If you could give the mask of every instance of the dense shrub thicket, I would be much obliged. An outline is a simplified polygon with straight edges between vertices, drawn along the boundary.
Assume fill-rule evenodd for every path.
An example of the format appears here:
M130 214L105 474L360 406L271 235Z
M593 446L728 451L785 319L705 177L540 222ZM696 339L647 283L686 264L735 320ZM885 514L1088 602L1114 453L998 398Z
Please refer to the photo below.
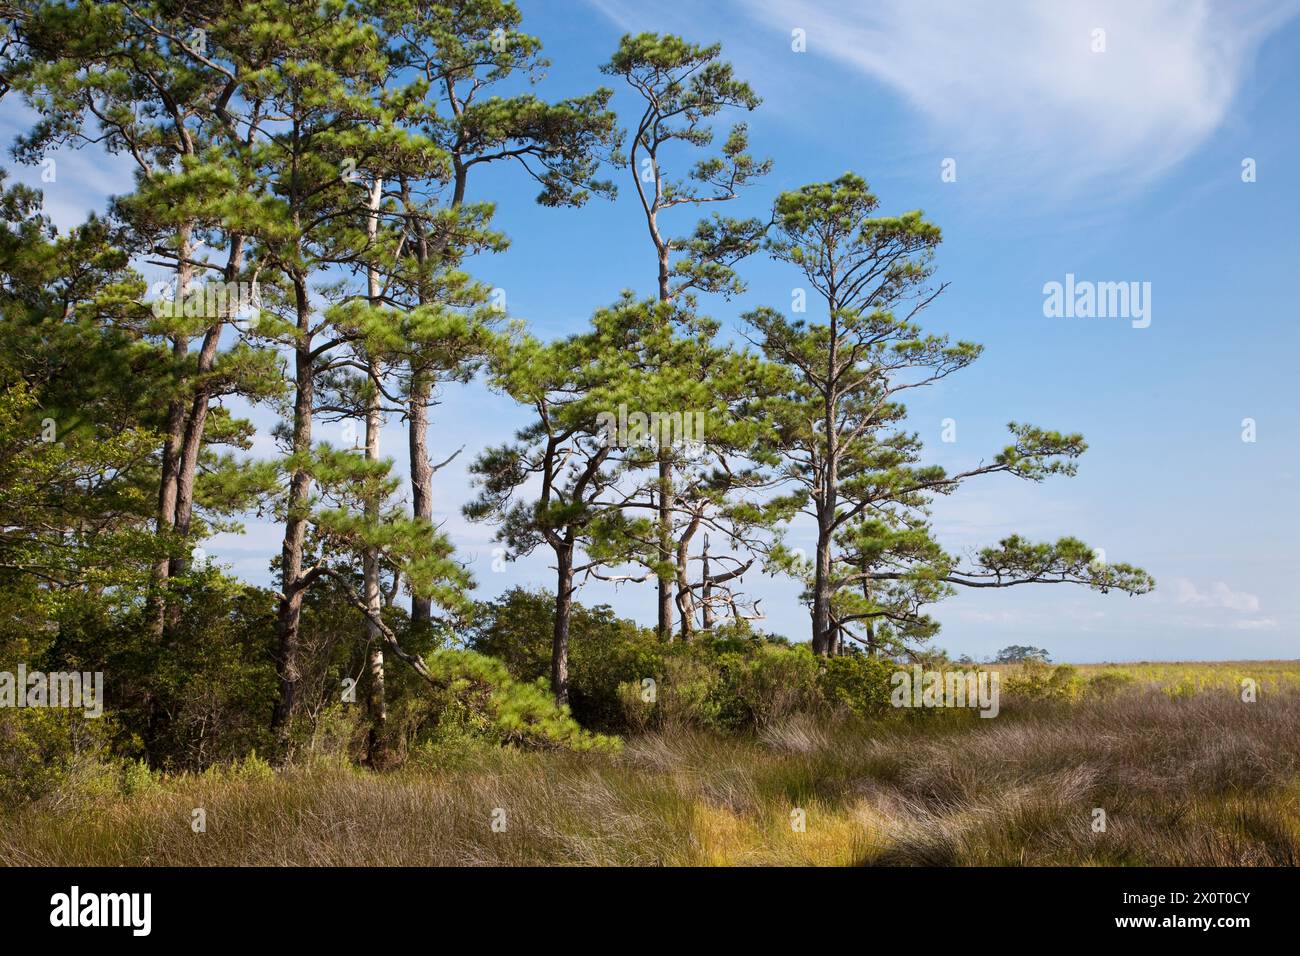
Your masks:
M741 733L757 730L794 713L840 711L865 717L888 710L891 662L858 654L819 659L804 645L734 625L669 645L606 606L575 606L572 634L572 692L570 708L557 708L546 686L554 599L545 592L516 589L478 607L471 630L450 640L431 631L413 632L400 609L388 613L405 646L426 661L434 687L402 665L386 670L388 717L384 751L394 766L418 755L447 754L474 744L617 750L617 736L654 729L692 728ZM104 718L88 719L76 710L0 709L0 802L32 800L66 786L125 787L141 765L174 772L242 762L274 748L265 711L276 680L274 618L265 594L212 571L194 574L179 596L177 622L167 643L151 641L137 612L95 616L70 606L57 620L57 638L43 641L9 635L0 669L78 669L96 647L108 680ZM333 755L364 760L369 723L365 710L368 691L367 648L354 639L362 624L359 613L333 588L314 590L304 611L314 645L302 677L304 705L294 727L295 752L304 758Z
M572 669L569 706L582 724L617 733L675 726L689 726L727 731L754 730L795 712L841 708L862 716L881 713L889 706L889 679L894 663L853 653L831 659L814 656L809 647L741 626L728 625L685 642L662 643L652 630L617 617L609 607L575 608L570 649ZM549 665L552 596L544 592L516 589L480 606L480 619L471 639L472 647L503 661L513 676L526 682L545 678Z

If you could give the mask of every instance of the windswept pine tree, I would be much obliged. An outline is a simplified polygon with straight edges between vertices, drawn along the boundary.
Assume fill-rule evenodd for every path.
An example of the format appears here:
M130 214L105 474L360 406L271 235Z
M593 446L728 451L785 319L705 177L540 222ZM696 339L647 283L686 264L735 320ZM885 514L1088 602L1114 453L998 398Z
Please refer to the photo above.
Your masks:
M1032 544L1016 535L980 552L972 565L946 553L933 538L927 506L934 496L952 494L970 479L999 473L1035 483L1053 475L1074 475L1084 437L1012 422L1013 441L988 461L955 473L921 462L921 438L903 427L906 392L938 382L967 367L980 356L981 346L925 332L914 320L945 288L932 284L934 252L941 240L940 230L917 210L896 216L878 215L879 203L862 178L848 172L833 182L811 184L777 198L768 250L778 260L793 265L824 303L822 317L792 320L768 307L745 314L763 355L789 373L785 393L767 403L775 440L785 459L785 473L793 489L781 503L790 515L803 514L816 524L815 554L807 578L812 616L812 647L817 654L837 655L844 634L887 649L931 636L936 626L920 609L952 592L953 587L1000 588L1032 583L1074 583L1098 590L1141 594L1155 586L1148 573L1126 564L1103 564L1082 541L1065 537L1053 544ZM803 574L786 551L785 564Z
M730 486L753 486L753 473L740 478L724 458L702 468L699 459L720 452L733 458L753 436L738 433L730 406L754 391L753 368L715 343L717 325L694 315L696 292L717 293L729 298L745 289L733 266L758 249L766 224L754 218L740 219L715 214L698 222L691 235L673 235L663 216L676 207L700 208L735 200L741 191L770 170L770 162L755 160L749 153L747 125L734 124L716 153L702 155L679 177L671 171L681 147L705 150L714 143L713 120L727 110L753 111L761 102L748 83L736 78L732 66L720 58L721 44L699 45L670 34L625 35L602 71L623 80L645 103L632 126L627 159L655 255L657 300L667 307L649 313L670 328L676 323L681 335L662 337L648 331L642 345L644 362L660 371L653 391L642 396L639 408L669 416L707 409L705 448L688 451L670 435L653 435L655 480L644 490L658 512L653 548L633 548L629 555L648 567L658 582L657 629L662 640L673 638L674 602L683 638L689 637L706 589L723 585L749 564L733 560L732 567L692 583L689 571L693 538L703 528L731 525L726 537L743 537L744 531L724 517Z

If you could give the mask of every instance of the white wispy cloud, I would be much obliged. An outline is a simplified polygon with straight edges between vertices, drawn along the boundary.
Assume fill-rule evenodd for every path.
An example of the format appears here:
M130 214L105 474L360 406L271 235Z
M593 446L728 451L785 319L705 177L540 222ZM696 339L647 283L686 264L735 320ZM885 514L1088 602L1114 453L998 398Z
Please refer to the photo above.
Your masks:
M1277 620L1272 618L1251 618L1239 621L1234 624L1234 629L1241 630L1270 630L1275 629L1279 626Z
M1204 0L1094 0L1082 3L1044 3L1039 0L875 0L741 0L746 9L776 30L805 29L809 56L828 55L899 93L933 124L937 145L956 158L973 154L1016 164L1016 173L1069 192L1105 176L1111 189L1139 185L1171 167L1199 147L1226 119L1262 40L1300 11L1296 0L1259 0L1220 5ZM1105 30L1105 52L1093 52L1094 30Z
M1187 578L1175 578L1172 583L1174 595L1179 604L1198 607L1227 609L1242 612L1257 612L1260 607L1260 601L1257 595L1234 590L1222 581L1215 582L1205 590L1200 590Z

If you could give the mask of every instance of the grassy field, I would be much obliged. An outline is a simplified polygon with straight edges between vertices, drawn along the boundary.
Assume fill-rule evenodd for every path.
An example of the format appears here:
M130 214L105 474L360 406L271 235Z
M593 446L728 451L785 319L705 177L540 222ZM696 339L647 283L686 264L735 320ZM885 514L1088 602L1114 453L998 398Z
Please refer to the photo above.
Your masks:
M752 738L725 738L687 730L632 738L617 756L479 749L449 754L381 776L328 760L275 773L259 762L208 774L146 779L132 793L44 802L0 816L0 859L13 865L512 865L516 864L735 865L755 864L826 865L1294 865L1300 861L1300 663L1293 662L1091 665L1079 669L1079 683L1106 671L1125 670L1134 680L1105 694L1079 693L1066 700L1019 700L1008 694L996 720L948 711L919 718L832 724L802 716L775 724ZM1239 699L1240 678L1258 680L1262 691L1254 704ZM194 809L206 815L206 832L193 832ZM1105 832L1096 829L1097 810L1105 812Z
M1275 660L1269 661L1189 662L1138 662L1071 664L1083 679L1088 679L1104 673L1122 673L1138 684L1164 690L1187 688L1202 689L1240 688L1242 680L1248 678L1256 681L1260 688L1274 691L1300 687L1300 660ZM983 665L989 669L1015 673L1022 668L1018 665L992 665Z

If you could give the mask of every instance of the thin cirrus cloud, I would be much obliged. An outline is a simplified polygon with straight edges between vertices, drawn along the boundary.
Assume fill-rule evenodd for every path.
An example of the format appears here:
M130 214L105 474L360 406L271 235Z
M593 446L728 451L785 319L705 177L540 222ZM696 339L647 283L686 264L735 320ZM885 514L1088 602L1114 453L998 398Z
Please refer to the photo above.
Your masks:
M1114 186L1138 186L1174 166L1198 148L1226 120L1262 41L1300 11L1296 0L1259 0L1249 3L1214 4L1206 0L1098 0L1086 3L1044 3L1039 0L879 0L868 5L852 0L740 0L747 11L774 29L806 31L807 54L823 53L898 93L931 123L936 146L950 155L1011 164L1019 189L1029 180L1067 190L1081 189L1103 177ZM1105 30L1105 52L1093 52L1094 30Z
M1219 608L1242 612L1257 612L1260 607L1260 601L1257 595L1231 589L1225 582L1217 581L1204 590L1198 589L1192 582L1185 578L1176 578L1173 582L1174 595L1179 604L1207 608Z

